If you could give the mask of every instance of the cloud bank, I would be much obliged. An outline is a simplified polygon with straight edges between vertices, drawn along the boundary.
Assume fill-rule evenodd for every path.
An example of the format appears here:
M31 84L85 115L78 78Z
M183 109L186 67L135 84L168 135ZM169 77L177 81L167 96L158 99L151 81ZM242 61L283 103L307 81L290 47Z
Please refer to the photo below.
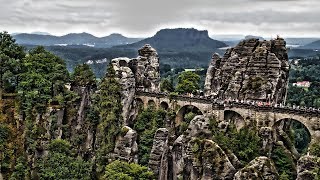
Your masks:
M54 34L61 35L72 32L88 32L100 36L107 35L114 32L118 32L130 36L136 36L144 37L152 35L161 28L192 27L200 29L207 29L211 35L218 34L249 34L262 35L267 37L279 34L283 36L308 36L313 37L320 36L320 22L319 20L320 12L317 7L320 7L320 1L316 0L196 0L160 0L90 0L65 0L61 1L57 0L0 0L0 31L19 32L45 31Z

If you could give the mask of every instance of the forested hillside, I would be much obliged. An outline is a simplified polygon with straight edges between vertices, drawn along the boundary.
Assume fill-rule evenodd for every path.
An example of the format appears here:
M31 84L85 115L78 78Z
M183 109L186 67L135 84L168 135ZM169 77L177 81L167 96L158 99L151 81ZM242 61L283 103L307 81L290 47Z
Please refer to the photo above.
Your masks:
M110 177L141 177L149 180L153 175L146 167L117 161L110 163L107 156L113 150L116 137L121 133L121 120L120 87L117 81L112 66L108 70L108 74L98 85L95 76L89 66L85 64L77 66L71 76L67 70L65 62L60 58L41 47L37 47L26 52L6 33L0 33L1 80L0 121L0 179L95 179L99 177L106 180ZM91 134L91 138L87 136L88 130ZM120 171L126 169L124 173Z
M288 94L288 99L287 103L290 105L302 106L311 107L320 108L320 75L319 77L320 71L320 63L319 56L320 55L305 59L301 58L300 60L296 61L291 64L290 79L289 89ZM311 83L310 87L305 88L293 86L293 83L300 82L302 81L307 81Z

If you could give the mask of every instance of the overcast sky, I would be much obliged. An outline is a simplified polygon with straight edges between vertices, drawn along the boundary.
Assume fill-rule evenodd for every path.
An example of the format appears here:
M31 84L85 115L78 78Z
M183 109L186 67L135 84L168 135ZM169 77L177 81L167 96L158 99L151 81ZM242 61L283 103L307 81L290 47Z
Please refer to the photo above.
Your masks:
M210 35L223 34L244 34L261 35L267 37L274 37L278 34L285 37L292 36L299 36L320 37L320 0L0 0L0 31L17 32L27 32L42 31L51 33L57 35L61 35L73 32L77 33L84 32L88 32L98 36L103 36L113 33L121 33L128 36L137 37L144 37L151 36L156 33L159 29L163 28L192 27L203 30L204 29L208 30Z

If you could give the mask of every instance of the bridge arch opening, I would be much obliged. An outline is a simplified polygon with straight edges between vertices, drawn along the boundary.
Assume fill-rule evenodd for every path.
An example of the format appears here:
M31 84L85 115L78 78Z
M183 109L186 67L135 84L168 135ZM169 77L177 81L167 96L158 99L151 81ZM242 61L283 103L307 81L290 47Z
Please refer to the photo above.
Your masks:
M149 100L147 105L148 105L149 108L156 108L156 104L154 100L150 99L152 100Z
M176 115L175 122L175 126L179 126L182 122L188 123L197 115L203 115L203 114L200 109L195 106L191 105L186 105L179 109L179 110Z
M311 140L311 134L307 126L302 123L301 121L294 119L289 118L285 118L277 121L273 126L276 131L276 134L277 140L283 141L284 145L294 154L298 155L303 153L306 152L310 144Z
M143 110L144 108L144 104L141 98L136 98L135 101L136 101L136 105L139 111L139 112Z
M234 111L230 110L225 110L224 113L224 121L234 124L235 126L238 131L246 125L244 117L243 117L238 113Z
M168 103L164 101L160 103L160 108L165 109L163 110L167 110L169 107Z

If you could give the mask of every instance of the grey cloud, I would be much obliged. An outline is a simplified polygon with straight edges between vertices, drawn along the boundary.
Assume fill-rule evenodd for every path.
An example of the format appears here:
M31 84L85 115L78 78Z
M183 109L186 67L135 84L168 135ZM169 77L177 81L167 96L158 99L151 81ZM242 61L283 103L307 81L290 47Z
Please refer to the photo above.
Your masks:
M318 9L320 2L316 0L216 0L179 0L175 1L169 0L107 0L66 0L62 1L54 0L19 0L15 1L7 0L0 0L0 30L7 30L12 32L31 31L38 30L61 34L72 31L77 32L87 31L99 35L104 35L114 32L126 33L128 35L144 36L154 34L159 28L170 27L191 27L207 29L211 32L222 34L226 32L235 33L247 33L251 31L263 35L267 35L279 32L288 32L288 34L295 34L308 33L313 36L316 32L320 37L320 32L317 33L315 28L319 28L320 23L318 19L320 13ZM295 32L289 27L294 26Z
M274 11L269 9L269 10L258 11L246 12L239 12L219 13L215 12L211 13L201 14L198 18L202 19L203 20L213 20L217 21L234 22L239 22L256 24L269 23L303 23L320 23L318 19L320 16L320 12L284 12Z

